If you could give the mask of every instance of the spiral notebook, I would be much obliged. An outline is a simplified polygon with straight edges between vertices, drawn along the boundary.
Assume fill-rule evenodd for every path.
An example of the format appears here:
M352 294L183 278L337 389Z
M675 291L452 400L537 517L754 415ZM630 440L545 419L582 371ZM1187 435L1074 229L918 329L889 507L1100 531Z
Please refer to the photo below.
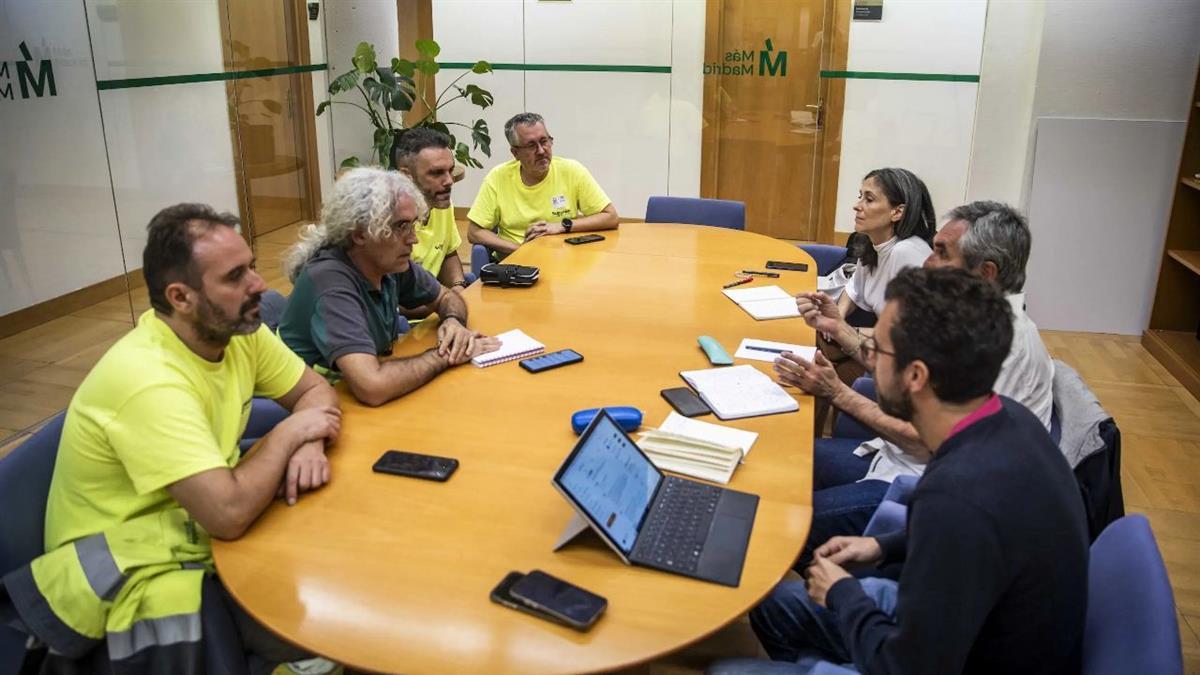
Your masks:
M472 363L477 366L483 368L514 360L520 359L542 353L545 348L543 344L532 338L519 329L514 329L495 336L501 343L500 348L495 351L479 355L471 359Z

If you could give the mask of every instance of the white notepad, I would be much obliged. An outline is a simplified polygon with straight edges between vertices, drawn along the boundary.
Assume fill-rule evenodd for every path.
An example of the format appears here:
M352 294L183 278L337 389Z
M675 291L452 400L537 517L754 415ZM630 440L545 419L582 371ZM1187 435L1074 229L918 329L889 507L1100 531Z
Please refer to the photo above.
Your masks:
M672 411L659 427L660 430L741 449L744 457L758 438L758 433L688 418Z
M474 365L483 368L541 353L545 348L543 344L532 338L519 329L514 329L495 336L502 343L498 350L473 357L471 361Z
M745 338L741 343L733 357L769 362L773 362L782 352L791 352L811 362L815 359L816 347L812 347L787 343Z
M741 289L726 289L721 292L736 303L756 320L774 319L800 316L795 299L777 285Z
M724 420L796 411L799 407L798 402L769 377L749 364L729 367L680 372L681 376L693 387L719 418Z

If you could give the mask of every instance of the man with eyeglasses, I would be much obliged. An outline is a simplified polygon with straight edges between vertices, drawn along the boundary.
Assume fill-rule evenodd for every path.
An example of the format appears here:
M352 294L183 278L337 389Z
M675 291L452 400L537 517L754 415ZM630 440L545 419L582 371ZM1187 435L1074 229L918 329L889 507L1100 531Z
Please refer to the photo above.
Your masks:
M469 214L468 240L475 244L481 244L493 250L495 258L501 259L516 250L524 243L545 235L616 229L620 223L617 212L611 201L585 167L577 161L553 156L553 141L540 114L526 112L516 115L505 124L505 135L514 159L496 167L487 174Z
M781 382L827 399L842 413L853 417L881 437L861 443L850 439L817 439L814 445L813 517L809 540L799 562L806 563L813 549L834 535L860 535L895 478L903 475L920 476L931 453L911 423L887 414L880 405L841 382L829 361L818 353L813 363L790 353L777 360L775 368ZM1012 309L1014 334L1011 348L994 386L996 391L1029 408L1048 430L1051 423L1053 364L1033 321L1025 314L1025 268L1031 248L1031 234L1024 216L1008 205L990 201L978 201L952 209L934 239L933 251L923 266L964 269L1002 290ZM868 353L875 345L868 328L864 332L846 325L834 301L821 293L803 293L797 297L798 309L809 325L826 334L866 366Z
M320 224L309 226L285 257L284 270L295 286L279 323L279 335L296 354L328 376L345 378L354 397L366 405L377 406L415 390L449 368L469 361L473 356L498 349L498 341L467 328L467 305L460 295L442 286L432 274L411 262L413 246L418 242L413 227L428 212L424 196L408 177L398 172L362 167L347 172L336 181L331 195L325 200ZM428 305L440 317L437 346L415 356L385 360L398 336L399 308L415 308Z
M910 498L906 529L872 537L835 537L818 548L803 580L784 580L750 615L751 626L775 665L730 660L708 670L717 675L753 673L1080 673L1087 600L1088 535L1083 505L1071 468L1034 414L1025 406L994 391L1015 332L1010 304L997 287L964 270L908 268L890 281L867 362L876 376L880 404L885 412L912 424L932 457ZM898 582L871 574L870 567L904 562Z

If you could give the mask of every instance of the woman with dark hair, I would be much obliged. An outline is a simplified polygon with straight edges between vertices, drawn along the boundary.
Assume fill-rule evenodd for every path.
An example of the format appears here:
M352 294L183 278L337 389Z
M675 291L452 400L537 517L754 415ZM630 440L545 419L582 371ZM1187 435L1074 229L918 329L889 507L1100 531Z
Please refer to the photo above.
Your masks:
M864 178L854 207L856 236L852 237L850 255L858 260L856 269L840 298L836 302L823 293L802 293L797 296L797 307L807 323L819 332L818 343L822 351L835 365L844 382L851 383L864 372L861 362L860 347L866 333L856 330L846 320L857 308L871 314L869 324L882 311L887 284L904 268L921 266L932 251L931 244L935 231L935 211L928 191L921 179L906 169L882 168L869 172Z
M895 168L884 168L871 171L863 178L858 201L854 204L855 232L865 236L856 238L851 253L858 261L855 273L837 305L844 318L856 306L877 316L883 309L885 287L902 268L920 267L931 252L932 241L935 231L935 213L929 193L924 183L909 170Z

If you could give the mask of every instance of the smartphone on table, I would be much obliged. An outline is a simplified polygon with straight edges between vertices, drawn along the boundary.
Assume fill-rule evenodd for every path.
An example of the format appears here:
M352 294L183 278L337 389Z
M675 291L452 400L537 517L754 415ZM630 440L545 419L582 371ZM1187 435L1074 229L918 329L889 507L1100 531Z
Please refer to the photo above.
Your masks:
M511 597L561 623L577 630L584 631L590 628L606 610L607 600L603 597L539 570L535 570L514 581L510 589Z
M444 482L457 470L459 463L457 459L415 453L396 450L389 450L374 464L373 471L377 472L436 481Z

